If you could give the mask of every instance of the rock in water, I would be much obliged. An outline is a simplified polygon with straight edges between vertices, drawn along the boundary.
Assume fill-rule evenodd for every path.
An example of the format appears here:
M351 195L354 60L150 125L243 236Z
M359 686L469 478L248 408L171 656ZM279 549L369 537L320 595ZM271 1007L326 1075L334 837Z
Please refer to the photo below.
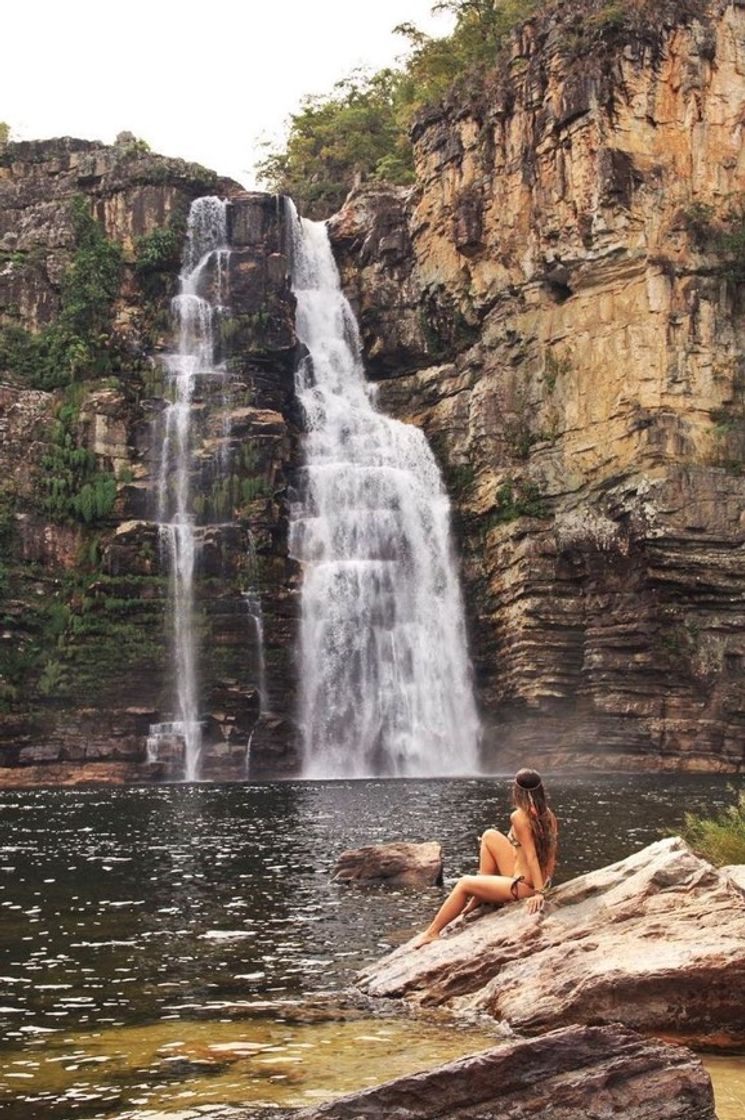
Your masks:
M456 1117L460 1120L506 1120L510 1117L562 1120L711 1120L716 1120L710 1079L696 1056L684 1048L646 1039L618 1027L572 1027L550 1033L538 1039L515 1041L432 1070L405 1077L297 1114L297 1120L353 1120L391 1118L398 1120L435 1120Z
M529 915L524 904L512 904L453 930L450 935L415 951L409 942L361 974L357 982L370 996L406 997L421 1004L448 1004L458 1012L484 1010L522 1033L535 1034L573 1023L620 1023L643 1032L654 1032L702 1046L745 1043L745 896L729 877L695 855L680 838L669 838L653 844L614 865L583 875L555 889L542 916Z
M398 842L380 845L372 845L342 852L334 869L333 878L335 882L355 883L359 885L383 882L392 886L422 887L442 884L443 865L441 844L435 842L415 843Z

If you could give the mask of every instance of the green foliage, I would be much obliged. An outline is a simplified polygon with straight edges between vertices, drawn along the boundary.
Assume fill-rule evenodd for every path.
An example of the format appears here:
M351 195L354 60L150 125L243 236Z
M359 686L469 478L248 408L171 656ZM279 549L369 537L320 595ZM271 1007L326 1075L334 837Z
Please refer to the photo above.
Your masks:
M434 6L434 11L446 11L455 16L455 28L449 36L434 38L423 34L412 24L401 24L395 30L409 40L410 52L403 73L401 96L404 121L408 126L414 114L426 106L442 99L457 82L470 75L482 74L496 65L498 53L510 32L518 23L532 15L540 7L540 0L443 0Z
M183 239L183 231L174 225L154 230L150 233L137 239L135 243L135 269L138 273L143 274L179 268Z
M565 57L587 63L588 59L600 66L608 48L632 37L658 49L661 31L672 22L678 23L701 17L700 0L586 0L568 12L559 39Z
M271 152L257 167L259 177L270 190L292 195L305 213L322 218L337 209L358 178L405 184L414 181L413 158L409 135L414 116L425 106L441 99L457 82L495 66L499 49L513 26L535 10L540 0L445 0L436 7L456 16L453 33L444 37L428 37L410 23L395 28L408 42L409 53L401 69L385 69L371 74L359 71L337 84L329 94L307 98L291 119L285 147Z
M536 484L522 481L508 479L497 489L494 509L489 516L489 526L509 523L523 516L545 519L550 517L549 509Z
M15 524L15 494L6 486L0 485L0 555L7 555L12 542Z
M259 498L271 496L272 490L270 483L264 476L257 474L246 477L238 473L233 472L215 480L208 493L196 496L193 500L194 510L200 519L208 521L221 521L232 517L244 506Z
M86 575L79 570L56 581L56 597L43 603L38 611L35 640L25 650L25 677L19 678L28 689L28 676L36 677L38 694L48 699L71 698L82 703L94 692L99 697L108 691L114 695L122 676L134 665L144 671L158 664L162 653L162 614L168 582L158 577L109 577L98 571Z
M330 95L306 98L298 112L292 115L286 148L269 153L257 168L260 178L271 190L292 195L304 211L317 216L325 216L339 207L357 177L385 179L397 183L413 181L413 165L410 145L399 120L401 73L387 69L371 75L358 71L336 85Z
M272 492L271 487L266 479L260 476L253 476L255 477L246 478L241 481L241 496L244 504L247 504L259 498L270 496Z
M38 683L38 689L41 695L45 697L51 697L60 695L65 691L64 687L65 683L65 673L63 665L57 659L50 659L45 664Z
M77 406L69 401L58 409L49 449L42 459L45 492L41 502L42 507L54 520L62 522L76 520L88 525L106 518L110 515L116 499L117 483L113 473L98 470L95 455L85 448L79 446L73 429L77 416Z
M745 198L741 197L735 200L724 214L718 219L712 206L701 202L692 203L682 211L681 218L695 245L700 250L710 252L719 257L721 274L734 285L739 286L745 283Z
M720 407L711 410L710 415L713 427L714 447L712 465L720 467L738 475L742 474L745 467L745 368L740 358L721 366L715 380L726 380L729 384L729 394Z
M18 326L10 326L0 330L0 368L10 370L33 388L55 389L77 381L104 376L116 367L116 357L111 348L112 307L120 286L122 259L121 246L107 240L100 226L91 215L87 200L78 195L71 203L71 216L75 234L76 251L61 284L61 308L58 320L35 335Z
M697 246L704 247L712 237L714 228L714 208L709 204L697 201L686 206L681 213L681 218L684 226Z
M682 831L683 837L693 849L716 866L731 864L745 864L745 791L741 791L735 804L728 807L715 816L710 818L687 813Z
M473 488L475 483L475 470L472 463L468 463L445 467L445 472L447 487L448 491L462 498L466 497Z
M148 142L128 131L124 131L117 134L115 141L115 145L124 157L144 155L151 152L151 148Z
M10 126L4 121L0 121L0 147L4 147L8 143L10 136Z
M571 358L567 353L559 354L550 349L545 352L543 379L548 392L552 393L556 386L558 379L572 371L572 362Z

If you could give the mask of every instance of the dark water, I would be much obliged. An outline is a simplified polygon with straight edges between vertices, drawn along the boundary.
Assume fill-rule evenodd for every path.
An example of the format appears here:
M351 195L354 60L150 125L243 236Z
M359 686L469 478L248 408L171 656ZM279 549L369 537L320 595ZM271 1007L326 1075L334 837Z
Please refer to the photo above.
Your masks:
M0 1018L4 1053L13 1055L15 1079L4 1079L5 1101L29 1102L18 1116L106 1116L101 1099L68 1099L65 1112L53 1112L54 1095L34 1098L35 1062L24 1068L18 1053L36 1054L79 1035L194 1019L194 1009L232 1001L284 998L348 986L355 971L425 921L441 897L440 892L356 891L333 886L328 875L336 854L346 847L387 840L441 840L445 849L447 877L473 869L478 834L490 823L504 828L509 810L506 780L482 780L341 782L12 792L0 793ZM678 826L686 810L710 813L733 799L735 782L719 776L596 776L590 783L560 778L549 783L561 829L559 880L621 858Z

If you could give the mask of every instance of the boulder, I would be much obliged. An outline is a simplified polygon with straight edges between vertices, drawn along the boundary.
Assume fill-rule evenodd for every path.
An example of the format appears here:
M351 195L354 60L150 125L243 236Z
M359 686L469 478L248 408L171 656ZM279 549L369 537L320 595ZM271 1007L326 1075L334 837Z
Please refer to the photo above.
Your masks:
M435 1120L456 1117L460 1120L507 1120L511 1117L563 1120L716 1120L711 1083L698 1058L685 1048L643 1038L618 1026L614 1027L572 1027L552 1032L538 1039L512 1041L485 1052L472 1055L432 1070L404 1077L296 1114L297 1120L353 1120L391 1118L398 1120Z
M738 888L745 892L745 864L727 865L721 869Z
M403 997L418 1004L448 1005L460 1014L483 1010L523 1034L536 1034L574 1023L603 1024L618 1022L630 1028L704 1046L745 1044L745 896L729 876L695 855L680 838L660 840L615 864L576 878L554 889L542 914L528 914L525 903L511 904L469 922L460 922L438 940L414 951L411 941L359 975L357 984L372 997Z
M441 845L435 842L416 843L398 842L364 847L341 852L333 873L333 881L362 885L383 882L387 885L417 887L438 885L442 884L443 866Z

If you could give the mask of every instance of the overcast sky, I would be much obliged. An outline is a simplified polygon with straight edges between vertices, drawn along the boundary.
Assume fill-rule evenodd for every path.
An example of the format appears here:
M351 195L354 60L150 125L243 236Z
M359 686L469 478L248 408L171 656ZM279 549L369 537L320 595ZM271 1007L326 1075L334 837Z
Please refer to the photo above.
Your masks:
M66 135L111 142L119 131L128 130L145 139L155 151L196 161L250 185L262 138L280 138L288 116L305 94L323 93L358 65L378 67L392 63L403 52L405 41L391 33L396 24L409 21L434 34L444 34L450 27L449 17L431 15L432 0L226 0L193 4L171 0L130 0L116 5L98 0L18 0L4 6L2 19L3 57L0 66L0 119L8 122L16 140Z

